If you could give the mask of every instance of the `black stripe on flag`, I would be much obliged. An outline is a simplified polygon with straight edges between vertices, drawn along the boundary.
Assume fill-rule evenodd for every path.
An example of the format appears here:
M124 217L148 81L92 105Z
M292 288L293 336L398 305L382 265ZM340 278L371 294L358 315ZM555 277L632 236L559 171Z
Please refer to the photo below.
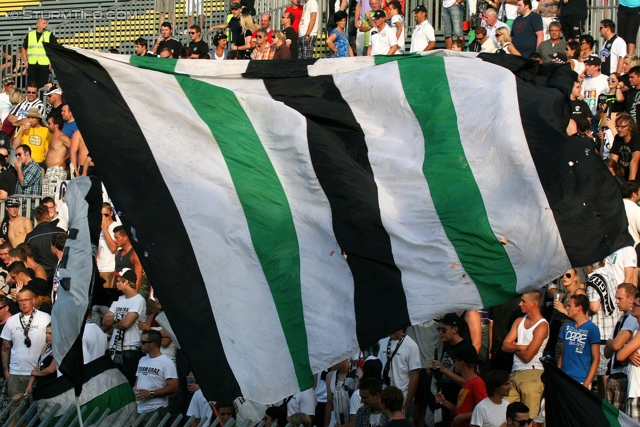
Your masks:
M354 277L356 326L358 339L361 348L368 347L390 333L409 325L410 320L400 271L395 263L389 236L382 223L377 190L368 156L368 152L363 132L349 106L342 97L331 76L272 79L263 82L272 97L303 115L307 120L307 135L311 158L316 175L331 205L334 232L338 243L347 256L347 262Z
M122 221L129 233L131 241L156 292L163 302L167 315L203 391L209 400L231 401L241 394L239 386L226 358L203 278L199 269L194 251L181 217L141 130L132 113L109 74L96 62L70 50L51 45L47 49L47 54L55 68L69 104L91 154L96 161L97 167ZM162 126L160 121L157 125L160 133ZM131 230L131 224L136 224L135 230ZM96 122L91 118L100 117Z
M314 59L307 59L303 60L281 60L275 61L255 60L249 61L247 68L241 76L245 78L270 79L276 79L300 77L308 77L308 66L312 65L317 61Z
M562 130L566 128L570 114L567 96L558 90L536 86L518 79L517 86L521 119L527 141L538 175L557 224L565 249L572 266L585 266L602 259L624 246L634 246L634 242L627 230L628 224L620 190L617 183L601 158L595 151L593 142L590 138L569 137ZM573 76L568 73L576 74L568 67L559 67L555 72L543 71L550 76L546 84L555 87L572 87Z

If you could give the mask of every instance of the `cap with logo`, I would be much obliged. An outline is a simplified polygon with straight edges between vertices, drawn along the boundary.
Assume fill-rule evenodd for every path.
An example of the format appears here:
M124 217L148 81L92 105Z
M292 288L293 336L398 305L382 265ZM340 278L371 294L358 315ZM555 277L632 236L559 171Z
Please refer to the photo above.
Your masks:
M386 18L386 13L382 10L378 10L374 12L373 11L372 18L375 20L383 18L387 19Z
M137 275L136 274L132 269L128 268L124 268L119 273L118 271L114 272L115 277L120 277L132 283L136 283L137 279Z
M426 5L422 4L420 5L419 5L415 8L413 10L414 13L422 12L427 13Z

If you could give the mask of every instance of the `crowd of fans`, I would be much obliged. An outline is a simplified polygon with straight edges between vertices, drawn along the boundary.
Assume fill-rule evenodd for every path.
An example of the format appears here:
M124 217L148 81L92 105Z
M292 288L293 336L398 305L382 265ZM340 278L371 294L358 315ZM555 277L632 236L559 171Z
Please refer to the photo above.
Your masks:
M109 354L136 393L139 413L181 413L206 418L263 420L266 427L292 425L331 427L483 426L529 425L545 414L542 357L546 356L573 378L640 422L640 294L638 290L638 253L634 247L622 248L596 264L569 269L561 278L500 306L450 313L432 321L395 332L375 346L316 375L315 387L268 406L238 398L235 402L207 403L189 367L187 355L176 345L173 334L127 234L108 202L102 206L102 228L96 261L107 294L88 311L83 343L85 364ZM24 93L9 75L3 78L0 96L0 199L5 202L6 215L0 227L0 324L2 344L0 390L4 406L22 400L34 388L55 380L58 375L52 356L50 317L59 284L57 271L66 239L67 216L64 202L54 200L56 188L63 180L92 174L94 164L61 89L49 82L49 62L41 43L56 41L41 18L35 30L26 36L22 54L29 82ZM577 74L570 101L572 115L567 134L590 139L620 186L634 244L640 243L640 184L636 181L640 157L637 111L640 100L640 59L634 54L640 4L622 2L618 12L619 35L612 20L600 22L601 50L591 35L581 33L587 13L585 0L533 3L529 0L482 1L477 10L471 43L465 45L462 24L465 9L461 0L445 0L441 8L447 49L525 56L543 62L566 63ZM312 58L321 21L316 0L292 0L281 20L281 30L274 30L270 14L261 14L256 24L253 4L233 3L227 21L209 28L215 32L212 48L203 40L200 2L189 2L201 25L189 24L189 43L184 45L172 35L174 13L168 0L160 0L162 29L151 47L143 37L134 41L137 56L211 60ZM346 0L336 3L330 19L326 44L334 57L428 51L437 46L424 4L413 9L416 25L406 50L404 1L361 0L351 9ZM30 197L40 200L31 217L25 207ZM37 97L43 87L46 103Z

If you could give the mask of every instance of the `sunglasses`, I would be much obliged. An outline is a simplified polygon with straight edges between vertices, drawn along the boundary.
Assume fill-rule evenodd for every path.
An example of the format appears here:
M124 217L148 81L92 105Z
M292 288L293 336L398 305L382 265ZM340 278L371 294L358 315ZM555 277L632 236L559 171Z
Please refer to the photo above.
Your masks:
M615 83L616 82L618 81L614 78L607 78L607 81Z
M107 217L111 216L109 215L111 214L104 214L103 212L102 216Z
M567 273L566 272L565 277L569 279L572 278L572 273Z
M142 345L152 343L151 341L145 341L141 340L140 342Z
M520 420L518 421L514 420L515 423L521 427L526 427L524 426L528 425L532 423L533 419L529 418L528 420Z
M30 94L37 94L37 92L33 91L28 91L25 93Z
M194 31L190 31L189 34L192 35L197 33Z
M437 330L440 333L444 333L448 330L447 329L442 327L438 327Z
M262 39L265 37L263 36L257 36L258 39Z
M18 158L22 156L24 154L22 153L16 153L16 157Z

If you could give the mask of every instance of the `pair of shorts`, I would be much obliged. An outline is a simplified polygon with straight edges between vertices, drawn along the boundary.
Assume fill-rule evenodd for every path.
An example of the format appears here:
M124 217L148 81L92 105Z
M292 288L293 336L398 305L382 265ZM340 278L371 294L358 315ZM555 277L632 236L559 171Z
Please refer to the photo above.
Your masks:
M450 7L442 7L442 19L444 36L445 38L454 37L460 37L464 36L463 24L464 14L464 4L457 5L459 6L453 5Z
M640 7L631 8L622 5L618 5L618 15L617 13L618 21L617 32L619 37L623 38L627 44L635 44L638 31L640 24Z
M617 373L609 376L606 387L605 398L607 401L620 410L624 411L627 398L628 379L626 374L622 373Z
M199 16L200 15L204 15L204 0L185 0L185 7L186 15L191 17L194 13Z
M583 30L586 19L586 17L579 15L570 15L568 16L564 16L560 18L561 26L563 35L566 41L567 40L578 38L583 34Z
M176 0L155 0L155 11L158 13L175 13L175 6Z

